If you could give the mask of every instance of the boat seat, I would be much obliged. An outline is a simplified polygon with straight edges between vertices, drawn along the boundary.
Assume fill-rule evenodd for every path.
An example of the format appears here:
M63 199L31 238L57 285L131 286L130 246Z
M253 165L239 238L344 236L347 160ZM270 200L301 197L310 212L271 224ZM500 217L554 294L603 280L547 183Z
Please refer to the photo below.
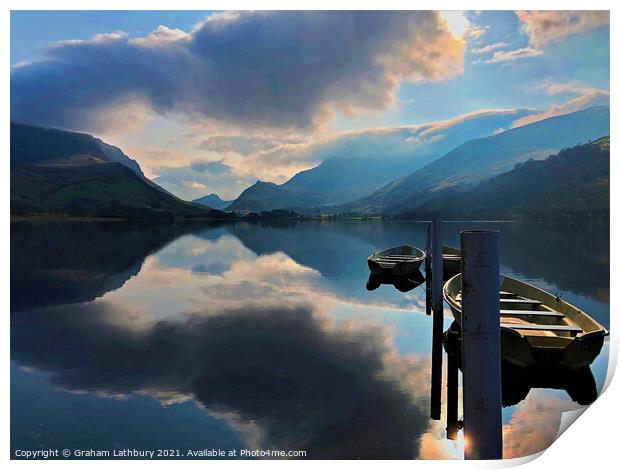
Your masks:
M502 303L523 304L539 305L543 303L542 302L537 300L526 299L514 298L510 298L508 299L500 299L501 304Z
M564 318L565 315L563 313L555 311L535 310L508 310L500 309L500 316L530 316L553 317Z
M558 331L574 333L579 333L584 331L580 328L575 326L565 325L539 325L531 324L509 323L500 323L500 327L509 328L517 330L544 331Z
M517 297L517 294L512 292L504 291L500 291L500 298L501 296L508 297Z

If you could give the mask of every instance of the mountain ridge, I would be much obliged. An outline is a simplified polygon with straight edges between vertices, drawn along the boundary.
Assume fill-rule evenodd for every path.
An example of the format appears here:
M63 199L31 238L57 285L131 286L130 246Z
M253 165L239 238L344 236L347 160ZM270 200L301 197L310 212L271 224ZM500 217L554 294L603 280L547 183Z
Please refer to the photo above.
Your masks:
M341 211L358 211L364 213L388 213L393 214L409 210L435 196L439 191L458 189L463 190L511 169L518 163L531 159L544 159L550 154L571 146L609 134L609 106L597 106L555 117L550 118L493 135L467 141L433 162L417 171L392 182L367 197L340 207Z

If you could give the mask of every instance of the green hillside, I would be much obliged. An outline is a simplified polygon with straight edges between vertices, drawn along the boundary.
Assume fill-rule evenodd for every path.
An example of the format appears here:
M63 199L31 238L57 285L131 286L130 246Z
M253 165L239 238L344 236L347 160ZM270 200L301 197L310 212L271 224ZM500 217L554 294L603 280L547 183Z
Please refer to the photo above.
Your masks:
M183 201L175 197L143 176L138 164L127 157L116 147L109 146L89 135L11 124L11 216L56 216L122 218L171 218L180 217L217 218L226 217L223 213L204 206Z
M516 165L513 169L494 178L467 192L446 192L408 212L416 217L437 216L455 218L493 218L583 216L589 215L608 216L610 207L610 138L607 136L590 143L565 149L543 160L532 160Z

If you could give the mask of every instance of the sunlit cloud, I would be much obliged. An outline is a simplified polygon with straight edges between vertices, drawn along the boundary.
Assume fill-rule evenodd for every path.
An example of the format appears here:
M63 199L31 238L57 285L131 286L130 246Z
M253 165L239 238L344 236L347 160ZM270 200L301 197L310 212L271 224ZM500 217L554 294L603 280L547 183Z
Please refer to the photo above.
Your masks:
M608 101L610 95L608 90L591 87L586 87L576 82L570 82L568 83L545 83L536 87L535 90L540 91L552 96L557 95L578 95L573 98L563 103L553 105L545 111L520 118L513 123L513 127L518 127L545 119L577 111L597 101Z
M543 51L529 47L525 47L519 49L507 51L498 51L494 52L492 58L487 60L486 63L511 62L517 60L536 57L543 56Z
M552 397L541 391L531 391L525 401L518 405L517 409L512 415L510 421L503 426L503 459L529 456L545 450L555 441L563 412L578 408L580 406L570 401Z
M609 25L609 11L567 11L555 10L553 11L517 11L516 14L523 25L523 29L529 38L530 44L536 48L542 48L553 42L561 40L570 35L586 32L605 25Z
M470 29L471 27L470 23L464 11L452 10L442 11L442 15L446 21L449 29L452 34L455 38L463 38Z
M477 48L472 48L469 52L473 54L482 54L493 51L497 49L503 48L508 46L508 44L504 42L497 42L499 43L489 44L485 46Z
M483 26L473 25L466 31L465 35L468 39L477 40L483 36L487 31L489 28L489 26Z

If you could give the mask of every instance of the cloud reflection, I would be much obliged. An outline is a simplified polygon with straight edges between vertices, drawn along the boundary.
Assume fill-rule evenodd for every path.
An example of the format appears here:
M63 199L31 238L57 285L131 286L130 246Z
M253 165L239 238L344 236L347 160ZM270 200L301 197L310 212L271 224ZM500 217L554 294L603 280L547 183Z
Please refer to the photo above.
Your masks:
M386 328L333 323L311 306L284 302L269 308L248 305L244 308L223 311L216 315L196 313L189 315L182 321L150 321L108 302L98 302L23 312L11 316L12 356L19 364L47 372L54 383L69 390L95 392L105 395L120 396L137 393L150 395L167 404L192 398L216 416L225 417L238 429L242 429L248 440L265 448L285 448L306 449L311 458L417 458L419 449L419 438L427 430L428 360L399 357L393 349L391 339Z

